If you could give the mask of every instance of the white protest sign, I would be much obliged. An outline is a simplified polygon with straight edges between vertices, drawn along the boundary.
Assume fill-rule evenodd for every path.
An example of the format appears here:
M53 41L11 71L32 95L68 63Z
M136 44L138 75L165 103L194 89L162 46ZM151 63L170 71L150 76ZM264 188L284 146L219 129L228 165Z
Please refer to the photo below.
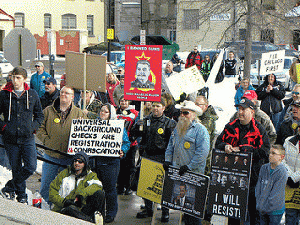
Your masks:
M216 61L215 61L211 70L210 74L206 83L206 86L209 87L213 85L215 83L216 77L219 71L223 58L224 53L224 49L222 49L219 54Z
M274 51L266 53L262 53L261 64L260 71L260 75L267 75L272 73L281 72L283 71L284 65L285 50L281 50L279 51Z
M100 156L119 157L122 145L124 124L124 120L102 120L80 119L73 119L71 127L68 149L68 154L76 154L77 152L84 151L87 155L92 156Z
M175 100L179 100L181 94L184 92L187 94L189 94L199 90L200 89L204 87L205 83L205 82L196 65L193 66L179 73L169 77L165 79L169 89Z

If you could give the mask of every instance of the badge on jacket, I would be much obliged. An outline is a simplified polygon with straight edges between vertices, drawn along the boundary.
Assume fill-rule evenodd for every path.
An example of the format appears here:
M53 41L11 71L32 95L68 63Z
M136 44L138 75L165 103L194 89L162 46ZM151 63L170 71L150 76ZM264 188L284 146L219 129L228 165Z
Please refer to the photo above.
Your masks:
M56 123L60 123L60 119L59 118L55 118L54 121Z
M185 142L184 144L184 148L187 149L191 148L190 147L190 143L189 142Z
M159 133L157 134L163 134L164 132L163 128L159 128L157 132Z

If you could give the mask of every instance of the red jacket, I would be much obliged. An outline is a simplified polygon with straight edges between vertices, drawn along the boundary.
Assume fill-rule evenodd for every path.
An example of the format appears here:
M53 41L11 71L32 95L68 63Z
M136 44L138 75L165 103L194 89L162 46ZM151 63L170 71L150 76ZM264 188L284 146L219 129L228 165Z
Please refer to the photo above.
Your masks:
M109 101L112 105L116 107L117 106L114 101L113 97L113 93L117 85L118 86L120 83L117 79L116 83L113 84L111 83L106 82L106 88L109 95Z
M201 68L201 66L203 61L201 56L199 52L195 53L196 52L191 52L188 56L186 61L185 68L188 68L194 65L196 65L199 71Z

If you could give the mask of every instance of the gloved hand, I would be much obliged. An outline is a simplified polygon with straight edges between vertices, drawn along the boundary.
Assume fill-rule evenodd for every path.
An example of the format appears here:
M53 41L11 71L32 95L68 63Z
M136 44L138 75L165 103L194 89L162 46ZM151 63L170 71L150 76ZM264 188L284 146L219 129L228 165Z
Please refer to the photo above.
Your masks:
M186 100L187 96L188 95L184 92L180 95L180 99L179 102L184 102L182 101Z
M180 167L179 171L179 175L181 176L190 169L188 167L187 165L184 165Z
M163 167L166 172L171 164L172 166L172 163L167 161L166 160L163 164Z
M82 205L82 204L84 197L81 195L77 195L74 202L76 204L74 205L80 208Z
M289 177L288 176L287 184L289 187L294 188L299 188L299 182L296 182L296 183Z
M74 205L74 201L73 201L69 199L64 199L63 203L63 207L65 208L71 205Z

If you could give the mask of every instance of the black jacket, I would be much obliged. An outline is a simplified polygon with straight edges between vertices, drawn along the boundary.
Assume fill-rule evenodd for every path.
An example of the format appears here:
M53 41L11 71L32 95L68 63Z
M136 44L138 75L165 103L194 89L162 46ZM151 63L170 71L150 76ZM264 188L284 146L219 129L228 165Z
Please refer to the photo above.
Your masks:
M58 98L60 95L60 91L56 88L54 92L51 94L48 93L50 92L45 92L45 94L40 98L42 107L42 109L45 109L47 106L52 105L52 104L56 98Z
M258 100L261 100L261 104L260 108L268 115L274 114L282 111L282 109L283 109L281 100L285 97L285 90L281 83L282 82L277 81L275 75L275 80L273 86L273 90L271 90L268 94L266 91L268 84L268 76L270 75L266 75L264 79L264 83L257 88L256 92L258 96Z
M295 127L293 128L293 123L296 124L300 123L292 119L288 119L283 121L277 134L277 138L276 143L279 144L283 145L286 138L290 136L293 136L297 134L297 126L294 125Z
M34 132L38 130L44 118L39 97L36 91L32 89L29 89L29 87L25 82L24 86L25 92L18 98L13 91L13 85L10 81L0 93L0 115L2 112L5 119L0 121L0 128L2 132L3 136L3 140L5 143L16 144L22 144L29 139L34 137Z
M131 133L134 137L142 137L140 144L140 149L148 156L152 156L159 155L163 155L163 159L165 154L165 153L171 134L176 126L176 122L169 118L164 115L158 118L154 117L151 114L143 119L143 131L139 131L139 127L136 123L132 128Z

